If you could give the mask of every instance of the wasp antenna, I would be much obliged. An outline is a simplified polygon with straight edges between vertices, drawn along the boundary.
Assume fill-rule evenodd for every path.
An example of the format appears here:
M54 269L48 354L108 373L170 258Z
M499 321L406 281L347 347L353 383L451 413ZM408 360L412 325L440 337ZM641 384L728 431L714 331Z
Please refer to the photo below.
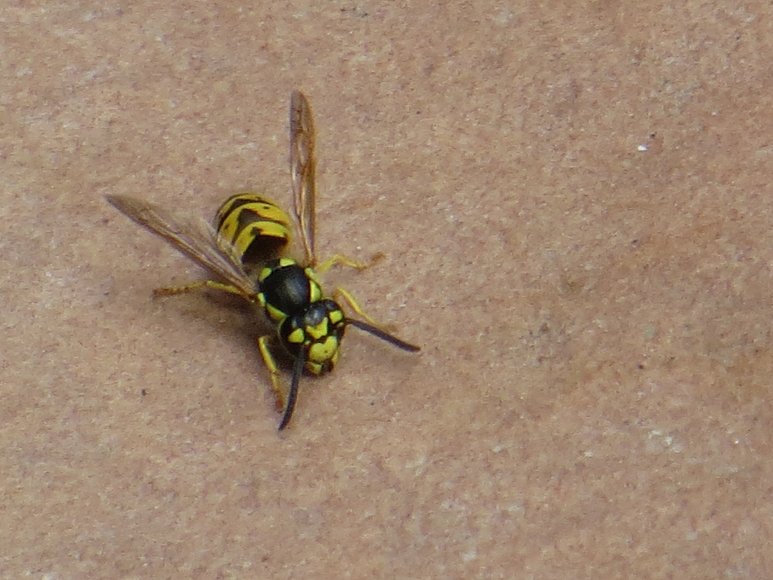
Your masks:
M411 352L416 352L420 350L420 347L406 342L394 336L375 326L369 324L360 320L347 318L346 324L353 326L371 334L403 350Z
M297 398L298 389L300 380L306 360L306 353L302 350L294 361L292 379L287 402L278 430L281 431L288 425L292 417Z

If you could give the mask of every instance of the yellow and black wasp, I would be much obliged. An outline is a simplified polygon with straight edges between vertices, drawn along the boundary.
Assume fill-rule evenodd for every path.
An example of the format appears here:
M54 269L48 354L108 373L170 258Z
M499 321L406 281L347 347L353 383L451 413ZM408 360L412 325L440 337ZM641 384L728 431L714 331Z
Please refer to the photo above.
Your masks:
M337 301L325 296L318 276L337 264L362 269L367 265L337 254L318 264L315 251L315 203L316 199L315 156L315 132L311 108L306 97L300 91L292 91L290 106L290 163L295 216L305 256L303 263L285 256L284 252L291 239L292 227L287 213L273 202L256 193L240 193L229 198L219 209L213 227L202 221L184 220L146 201L127 196L109 195L107 201L134 221L164 239L195 262L211 271L220 280L204 280L183 286L154 290L156 295L169 296L207 288L238 295L263 310L268 319L276 328L276 338L293 360L292 377L286 403L279 381L279 371L271 351L272 335L263 335L258 340L259 351L269 372L278 410L284 412L278 428L283 430L291 419L296 402L300 378L304 370L317 375L331 371L338 360L342 339L347 325L359 328L403 350L415 352L420 349L384 331L364 313L351 294L339 287L333 295L336 299L345 301L362 320L347 316Z

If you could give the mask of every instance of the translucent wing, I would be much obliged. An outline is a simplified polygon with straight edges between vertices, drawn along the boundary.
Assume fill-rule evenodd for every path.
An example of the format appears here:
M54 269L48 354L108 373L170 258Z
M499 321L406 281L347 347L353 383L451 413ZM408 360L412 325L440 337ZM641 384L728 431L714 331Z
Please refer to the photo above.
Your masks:
M105 197L109 203L132 220L164 239L170 244L198 264L206 268L236 288L249 300L256 294L254 285L244 271L238 259L227 245L218 242L215 232L203 220L199 222L186 222L155 205L140 199L118 195L109 195Z
M315 205L316 189L315 168L316 162L314 150L315 144L315 132L311 108L307 99L301 92L296 90L291 93L290 114L290 161L295 215L298 222L305 253L307 265L313 266L316 262L315 245Z

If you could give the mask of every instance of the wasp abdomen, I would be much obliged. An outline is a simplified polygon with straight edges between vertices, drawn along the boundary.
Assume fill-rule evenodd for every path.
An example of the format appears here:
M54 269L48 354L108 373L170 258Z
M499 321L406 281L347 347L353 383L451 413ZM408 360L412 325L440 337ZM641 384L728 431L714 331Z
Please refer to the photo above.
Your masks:
M230 197L219 209L215 220L218 236L232 246L242 263L247 266L257 264L280 254L291 238L291 222L286 212L269 200L257 194L245 192Z

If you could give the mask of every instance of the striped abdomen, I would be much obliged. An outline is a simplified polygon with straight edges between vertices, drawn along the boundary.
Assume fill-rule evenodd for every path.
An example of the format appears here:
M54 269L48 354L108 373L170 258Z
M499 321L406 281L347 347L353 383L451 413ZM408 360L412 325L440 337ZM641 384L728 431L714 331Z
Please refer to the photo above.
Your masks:
M269 200L257 194L246 192L231 196L218 210L215 223L218 236L232 245L244 265L253 265L277 256L291 238L291 222L286 212Z

